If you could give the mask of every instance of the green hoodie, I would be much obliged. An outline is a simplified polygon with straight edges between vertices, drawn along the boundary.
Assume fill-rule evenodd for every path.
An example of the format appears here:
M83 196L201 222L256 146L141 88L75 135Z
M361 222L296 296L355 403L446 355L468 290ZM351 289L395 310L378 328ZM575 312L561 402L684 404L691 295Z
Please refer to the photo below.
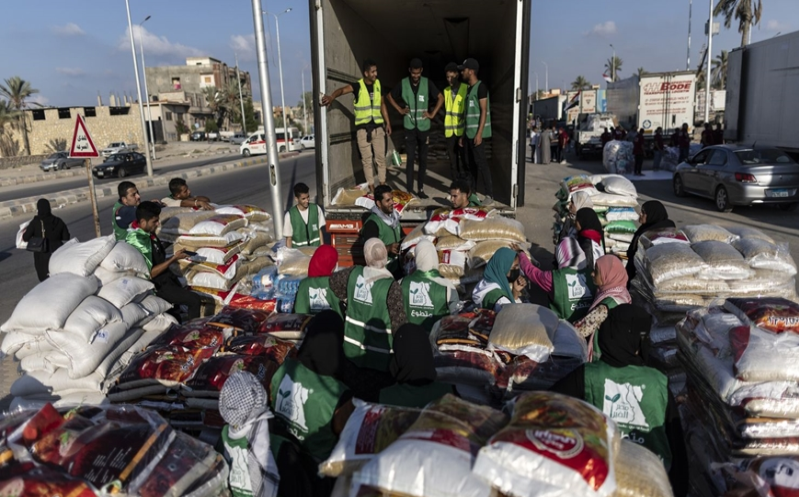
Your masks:
M125 240L126 242L138 250L144 256L149 270L152 270L153 264L153 250L152 245L153 241L150 234L138 227L138 223L135 222L131 224L131 229L128 230Z

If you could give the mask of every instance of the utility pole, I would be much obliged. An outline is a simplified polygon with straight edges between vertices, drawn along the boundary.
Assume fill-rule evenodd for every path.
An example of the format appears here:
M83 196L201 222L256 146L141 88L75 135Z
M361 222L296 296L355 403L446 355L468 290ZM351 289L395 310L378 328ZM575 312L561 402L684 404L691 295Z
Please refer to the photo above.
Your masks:
M708 40L708 48L706 60L707 68L706 67L705 96L705 103L704 122L709 123L710 101L711 73L712 59L712 47L713 25L713 0L709 0Z
M548 94L549 93L548 76L548 64L544 61L541 62L545 65L545 90L547 93Z
M283 208L280 177L279 158L277 150L276 137L273 113L271 112L272 106L264 29L262 13L261 0L252 0L254 27L256 39L256 48L262 103L262 115L269 168L269 178L273 220L276 238L282 236Z
M238 85L240 100L241 110L242 128L243 128L242 132L246 137L247 133L245 111L242 90L240 73L238 64L237 53L234 53L236 64L236 69Z
M135 50L135 46L130 11L129 0L125 0L126 6L130 41L134 68L134 72L136 83L138 98L138 102L142 135L145 142L145 148L149 150L149 143L147 135L147 129L145 121L141 88L139 77L138 64ZM147 171L149 177L153 177L153 170L152 161L149 154L145 155Z
M152 160L156 160L155 139L153 129L150 100L146 76L146 70L144 53L143 48L143 37L142 33L144 23L152 17L148 15L140 24L140 30L139 37L142 66L142 73L144 81L144 86L147 105L147 109L149 126L149 133L151 144L151 148Z
M689 8L688 29L687 50L687 54L686 71L690 69L690 61L691 39L692 15L692 0L689 0Z
M613 44L610 44L610 47L613 49L613 53L611 61L611 78L614 83L616 82L616 76L615 72L616 70L615 66L616 60L616 55L615 48Z
M306 98L305 94L304 73L304 68L302 74L302 99L303 107L304 125L303 123L304 129L304 134L307 135L309 134L308 128L307 117Z
M278 17L286 13L290 12L293 8L289 8L278 14L273 14L266 11L262 11L266 14L271 15L275 18L278 57L279 77L280 82L281 100L283 123L283 133L286 153L290 151L290 146L288 126L285 108L284 91L282 67L282 61L280 39L279 21Z

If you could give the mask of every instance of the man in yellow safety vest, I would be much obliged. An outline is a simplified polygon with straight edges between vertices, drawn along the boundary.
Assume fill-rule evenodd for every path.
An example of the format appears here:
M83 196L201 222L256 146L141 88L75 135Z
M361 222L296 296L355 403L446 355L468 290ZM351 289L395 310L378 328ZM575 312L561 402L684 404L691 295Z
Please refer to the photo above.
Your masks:
M367 58L362 65L363 77L356 83L344 86L336 90L330 95L324 95L319 103L323 106L327 106L340 96L354 92L354 109L356 136L364 171L365 178L371 192L375 189L373 162L376 163L379 184L383 186L386 182L386 136L390 136L392 132L380 82L377 78L377 62Z
M459 142L464 133L465 127L465 118L464 114L468 85L460 81L457 63L450 63L445 67L446 79L450 86L444 90L445 116L445 134L447 150L451 172L451 178L455 180L468 175L468 171L464 149Z

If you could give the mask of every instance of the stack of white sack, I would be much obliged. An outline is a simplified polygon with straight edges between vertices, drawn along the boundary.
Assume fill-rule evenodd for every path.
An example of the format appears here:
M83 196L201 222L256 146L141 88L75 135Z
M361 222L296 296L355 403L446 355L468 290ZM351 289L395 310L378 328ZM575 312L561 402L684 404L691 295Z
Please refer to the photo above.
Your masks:
M153 294L153 284L147 279L149 272L142 254L125 242L115 242L113 235L80 243L74 238L53 253L49 267L51 276L39 284L20 300L9 319L0 328L5 334L0 350L5 355L14 355L24 373L11 387L12 407L38 406L50 402L56 405L97 404L105 402L105 393L115 378L136 353L144 349L149 342L177 321L167 313L172 305Z
M626 262L626 253L637 229L639 216L636 210L638 203L637 191L633 183L625 177L615 174L592 175L588 179L596 186L598 193L591 197L594 207L603 225L606 252L616 254Z
M633 146L631 142L614 140L605 144L603 151L603 166L606 171L613 174L626 174L631 173L634 165Z
M475 283L481 279L484 267L488 261L499 248L516 245L524 249L528 248L522 224L516 220L501 216L496 210L483 207L468 207L454 210L440 209L435 211L428 222L420 225L405 237L401 249L412 255L416 244L423 239L433 242L436 246L439 256L439 271L442 276L464 285Z
M273 240L271 216L260 207L249 205L225 205L216 207L216 211L193 211L171 210L162 215L162 224L159 236L166 240L175 241L174 249L196 252L195 256L179 261L180 270L190 287L199 289L202 294L204 289L228 292L239 280L256 273L271 262L268 257L269 245Z

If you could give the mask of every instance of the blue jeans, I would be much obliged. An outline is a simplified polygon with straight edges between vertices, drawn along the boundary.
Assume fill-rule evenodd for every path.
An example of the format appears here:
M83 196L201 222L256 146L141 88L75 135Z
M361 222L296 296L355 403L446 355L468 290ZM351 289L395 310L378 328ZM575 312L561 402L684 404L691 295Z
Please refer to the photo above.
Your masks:
M654 151L653 164L653 170L657 171L658 170L660 169L660 165L663 157L663 155L662 151L656 151L658 150Z

